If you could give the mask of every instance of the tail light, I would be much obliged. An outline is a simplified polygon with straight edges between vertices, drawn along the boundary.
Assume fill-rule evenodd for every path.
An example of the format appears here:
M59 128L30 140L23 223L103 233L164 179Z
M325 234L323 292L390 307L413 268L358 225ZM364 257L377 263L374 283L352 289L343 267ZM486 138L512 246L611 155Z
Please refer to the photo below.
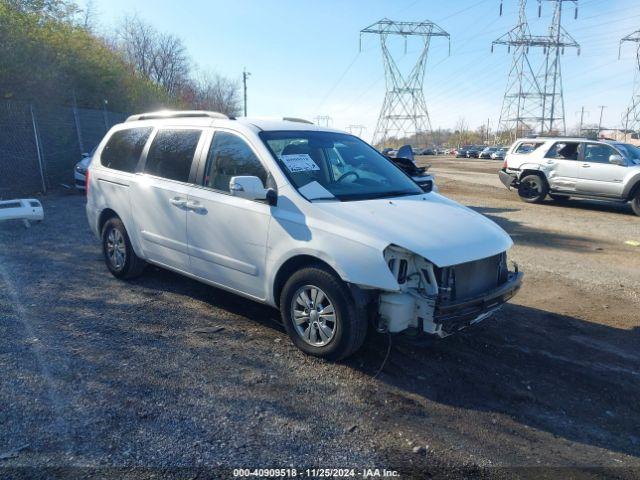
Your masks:
M504 159L502 166L502 169L506 169L507 167L507 161L505 157L505 161Z
M85 173L85 196L89 197L88 196L89 190L89 183L90 185L89 178L89 169L87 169Z

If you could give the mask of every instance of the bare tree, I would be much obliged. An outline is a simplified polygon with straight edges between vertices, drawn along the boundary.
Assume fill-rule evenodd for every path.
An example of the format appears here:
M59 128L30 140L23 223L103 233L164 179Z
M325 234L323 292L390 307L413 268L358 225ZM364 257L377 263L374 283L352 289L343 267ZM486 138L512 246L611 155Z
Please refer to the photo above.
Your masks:
M192 84L192 99L184 99L196 109L211 110L221 112L233 117L240 113L240 87L239 82L228 79L219 75L203 74Z
M185 47L181 39L172 35L159 32L152 26L136 16L129 16L123 21L118 31L119 45L127 61L132 64L139 73L165 88L170 95L177 95L182 87L188 82L190 70L190 61Z
M462 145L466 139L468 135L468 125L464 117L459 117L456 123L454 128L455 132L458 136L458 146Z

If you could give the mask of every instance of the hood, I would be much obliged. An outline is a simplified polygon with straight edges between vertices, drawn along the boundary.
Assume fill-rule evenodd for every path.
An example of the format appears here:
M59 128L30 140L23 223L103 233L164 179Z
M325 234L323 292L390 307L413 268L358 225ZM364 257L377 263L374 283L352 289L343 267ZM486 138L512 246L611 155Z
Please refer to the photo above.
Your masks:
M508 250L513 243L509 235L495 223L484 216L472 210L435 193L416 196L348 202L314 202L314 206L327 216L325 220L347 232L358 233L359 237L369 238L373 244L386 246L393 244L418 254L440 267L448 266L489 257Z

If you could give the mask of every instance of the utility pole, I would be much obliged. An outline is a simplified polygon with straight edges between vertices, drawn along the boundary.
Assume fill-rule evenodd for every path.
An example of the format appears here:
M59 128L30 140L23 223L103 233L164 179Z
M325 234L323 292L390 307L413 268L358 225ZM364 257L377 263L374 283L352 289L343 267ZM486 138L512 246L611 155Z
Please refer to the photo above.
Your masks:
M599 106L600 110L600 115L598 127L598 140L600 137L602 126L603 112L606 107L607 106L601 105L603 106Z
M385 18L360 31L360 40L364 34L371 34L379 36L381 47L385 72L386 92L373 137L373 145L382 145L392 138L396 139L414 137L419 144L426 144L426 133L432 133L432 129L423 88L428 54L432 37L444 37L449 39L449 34L433 22L426 20L422 22L413 22L393 21ZM405 43L405 55L407 51L407 38L417 37L420 41L421 45L416 62L408 74L402 73L387 43L389 37L401 37Z
M584 115L585 111L584 106L581 107L580 116L580 120L579 127L578 136L582 136L583 127Z
M489 124L490 120L491 119L487 118L486 129L485 133L486 135L486 139L487 145L489 142Z
M246 71L246 67L243 70L243 87L244 107L244 115L246 118L247 114L247 79L251 74L252 73Z

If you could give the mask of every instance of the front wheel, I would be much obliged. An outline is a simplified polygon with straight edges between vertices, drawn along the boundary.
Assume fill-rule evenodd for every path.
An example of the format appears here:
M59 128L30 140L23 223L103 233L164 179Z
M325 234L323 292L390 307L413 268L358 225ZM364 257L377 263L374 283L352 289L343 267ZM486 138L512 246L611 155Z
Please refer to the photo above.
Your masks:
M640 216L640 188L636 193L634 198L632 199L631 203L631 207L635 215Z
M529 174L520 179L518 187L518 194L522 200L528 203L541 203L545 198L549 189L545 179L539 175L533 174Z
M320 265L302 269L292 275L283 288L280 299L280 307L283 323L288 334L292 341L299 349L308 354L334 361L348 357L357 351L363 344L367 329L366 315L356 305L346 284L339 278Z

